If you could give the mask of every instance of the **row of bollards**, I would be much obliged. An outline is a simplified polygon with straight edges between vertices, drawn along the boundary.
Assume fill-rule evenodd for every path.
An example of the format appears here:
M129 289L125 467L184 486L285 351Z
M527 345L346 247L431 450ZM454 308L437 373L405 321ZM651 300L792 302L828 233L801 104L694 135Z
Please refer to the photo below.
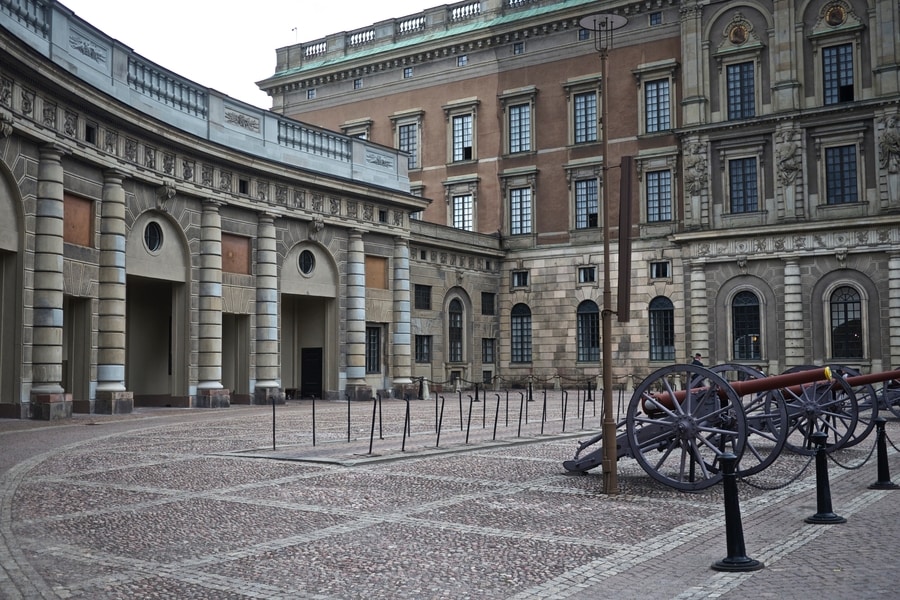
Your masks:
M754 571L764 568L763 562L751 558L746 555L738 496L736 471L737 457L731 453L725 453L720 459L723 472L723 485L725 512L727 556L711 565L712 569L720 571ZM811 440L817 447L815 456L816 466L816 482L817 512L803 520L811 524L845 524L847 519L833 512L827 466L827 455L825 447L827 442L827 434L818 430L810 436ZM876 427L876 440L878 481L867 487L871 489L896 489L900 488L890 480L886 447L885 418L879 417L875 419Z

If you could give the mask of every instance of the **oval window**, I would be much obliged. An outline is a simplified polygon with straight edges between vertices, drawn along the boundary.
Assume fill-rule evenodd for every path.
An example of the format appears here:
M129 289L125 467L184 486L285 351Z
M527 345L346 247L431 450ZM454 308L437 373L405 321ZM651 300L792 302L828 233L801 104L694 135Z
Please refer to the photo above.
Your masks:
M299 270L305 275L310 275L315 267L315 256L310 250L303 250L299 257Z
M158 252L162 246L163 240L163 234L161 226L156 221L151 221L146 226L144 232L144 239L147 250L152 253Z

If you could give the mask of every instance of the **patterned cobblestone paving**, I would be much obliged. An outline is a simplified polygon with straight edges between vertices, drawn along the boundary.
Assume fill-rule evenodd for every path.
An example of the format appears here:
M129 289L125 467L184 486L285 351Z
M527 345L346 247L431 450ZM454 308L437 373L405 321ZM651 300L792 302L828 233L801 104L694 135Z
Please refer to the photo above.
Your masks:
M582 430L581 399L567 406L558 395L528 403L529 417L519 422L519 398L492 397L480 404L449 397L444 408L439 446L435 426L441 417L439 404L410 402L410 427L403 438L406 402L385 401L378 416L373 404L317 403L314 446L310 403L271 407L235 407L218 411L140 410L122 417L78 416L66 423L0 421L0 599L68 598L104 599L423 599L772 598L896 598L895 566L900 532L900 491L868 490L876 478L875 459L852 471L829 463L834 510L849 520L844 525L808 525L802 519L816 512L815 475L807 457L787 455L739 489L747 554L766 563L763 570L747 573L721 573L709 566L726 555L722 489L686 494L658 485L629 458L619 462L620 494L603 495L600 474L568 475L560 465L600 424L589 403ZM874 443L874 436L837 457L846 465L861 465ZM888 437L900 440L900 422L889 419ZM891 470L900 469L898 453L889 445Z

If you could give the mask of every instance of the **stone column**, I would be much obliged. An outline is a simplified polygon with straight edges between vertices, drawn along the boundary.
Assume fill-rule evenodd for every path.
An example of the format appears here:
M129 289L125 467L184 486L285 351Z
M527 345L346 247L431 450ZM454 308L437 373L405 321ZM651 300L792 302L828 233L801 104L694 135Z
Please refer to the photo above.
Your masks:
M889 268L888 277L889 297L888 301L889 319L889 325L888 329L890 354L889 359L890 363L882 367L889 370L900 368L900 252L890 252L889 257Z
M778 364L771 359L769 367L770 373L778 373L789 368L802 365L806 363L805 357L807 353L804 344L804 322L803 299L799 260L795 258L786 258L784 268L784 350L785 360L784 369L780 369Z
M690 339L691 345L687 350L688 354L685 360L689 361L691 356L697 352L701 353L706 360L708 366L713 364L712 359L709 355L709 317L707 282L704 263L696 261L690 264L690 320L689 325L691 332Z
M349 236L347 268L347 295L346 324L347 348L346 352L347 396L351 399L368 399L372 391L367 389L365 377L365 328L366 320L365 297L365 255L361 230L352 230Z
M396 238L394 252L393 287L393 383L396 398L404 395L409 393L411 397L418 397L418 390L413 388L411 377L411 324L409 250L407 239Z
M100 243L98 348L97 386L93 412L101 414L131 413L134 405L133 393L126 391L125 380L126 336L126 227L125 219L126 207L122 172L111 169L104 172L104 186L102 191Z
M274 216L270 214L261 214L258 219L256 275L256 325L255 329L256 359L256 380L253 403L258 404L280 403L284 403L284 396L280 383L280 358L278 352L278 285L277 262Z
M210 408L230 406L230 393L222 387L222 317L223 309L222 286L222 259L220 202L208 198L203 204L201 227L199 285L198 380L197 406Z
M63 168L61 162L63 150L54 144L41 147L37 186L34 250L34 265L32 341L32 364L31 417L48 420L71 417L72 411L71 395L65 393L62 386L63 324L64 203Z

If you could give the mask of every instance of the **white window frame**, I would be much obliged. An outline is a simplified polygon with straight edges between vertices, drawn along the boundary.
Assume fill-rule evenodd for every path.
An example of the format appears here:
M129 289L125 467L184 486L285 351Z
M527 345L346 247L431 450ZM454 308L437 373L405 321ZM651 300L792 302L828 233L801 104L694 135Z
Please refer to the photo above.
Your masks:
M409 170L418 170L422 169L422 123L424 116L424 110L420 109L414 109L414 110L398 112L393 114L390 118L393 130L394 140L394 147L401 149L400 144L400 131L402 127L414 126L416 139L415 152L410 154L409 161L414 163L415 166L409 166Z
M593 74L568 80L564 85L568 108L568 145L573 146L582 146L601 142L604 134L602 119L602 104L603 100L601 75L597 74ZM575 95L595 93L596 119L594 124L596 135L594 140L580 142L576 142L575 130L576 126Z
M676 103L677 93L677 79L674 75L679 65L674 58L661 61L642 64L632 71L638 86L639 110L639 135L658 135L669 134L678 127L678 112ZM667 127L652 131L648 131L647 124L646 92L648 84L663 80L668 81L668 114L669 120Z
M478 107L480 103L477 98L467 98L450 102L442 107L444 111L447 125L447 164L457 164L478 161L478 156L477 146L478 144L478 127L477 125ZM454 119L457 117L462 117L467 115L471 116L471 158L454 159Z
M366 140L370 139L370 134L371 128L374 122L371 118L365 117L367 118L356 119L344 122L341 126L341 129L344 134L350 137Z
M503 115L504 129L504 155L516 154L517 155L533 153L535 148L534 132L535 128L535 101L537 90L535 86L528 87L511 90L507 90L500 94L499 99ZM520 136L527 148L517 149L513 152L511 136L512 132L511 111L512 107L524 107L528 116L527 135Z

